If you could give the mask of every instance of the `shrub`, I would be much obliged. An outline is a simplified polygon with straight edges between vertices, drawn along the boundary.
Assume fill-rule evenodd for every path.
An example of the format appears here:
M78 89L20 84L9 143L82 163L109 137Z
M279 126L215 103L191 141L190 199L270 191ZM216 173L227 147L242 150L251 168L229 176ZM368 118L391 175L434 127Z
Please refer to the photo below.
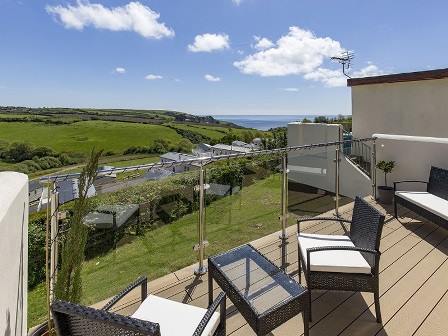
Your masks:
M32 173L38 171L42 169L40 165L40 164L33 160L26 160L20 163L26 166L29 173Z
M35 148L32 151L33 158L35 156L37 156L39 158L49 156L54 156L54 153L52 149L48 147L42 146Z
M170 146L169 142L163 139L156 139L151 147L153 153L160 154L166 153L169 150Z
M33 149L31 145L26 143L12 143L8 148L5 154L6 159L12 162L19 162L27 160L30 160L33 156Z
M45 243L46 233L45 220L46 218L44 213L38 213L30 215L28 230L28 287L31 289L41 282L45 280Z

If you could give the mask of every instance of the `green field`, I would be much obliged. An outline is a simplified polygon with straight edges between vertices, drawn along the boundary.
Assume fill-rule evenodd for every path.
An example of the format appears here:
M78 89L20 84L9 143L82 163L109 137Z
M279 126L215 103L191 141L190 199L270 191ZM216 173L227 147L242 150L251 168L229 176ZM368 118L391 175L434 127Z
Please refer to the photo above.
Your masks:
M199 125L177 124L172 125L177 128L191 131L212 139L215 140L219 140L228 133L229 128L217 126ZM245 132L250 131L253 133L264 134L264 133L260 131L241 128L232 128L232 132L238 136L242 136ZM256 134L254 134L255 138Z
M102 121L83 121L77 123L62 125L50 125L42 123L26 122L16 122L4 123L0 122L0 139L9 142L28 142L36 146L47 146L59 152L67 152L86 153L90 152L93 147L116 153L121 153L127 148L131 146L147 146L157 139L164 139L177 144L183 138L172 129L161 125Z
M147 275L149 279L154 279L192 264L196 261L196 257L191 248L197 241L196 228L198 215L195 211L170 224L151 231L114 251L86 262L83 270L84 292L83 303L91 304L112 296L140 275ZM273 175L244 189L241 193L218 200L207 207L207 238L210 243L207 253L211 255L263 236L279 229L278 217L280 209L280 175ZM29 326L42 322L45 317L45 293L43 284L29 292L28 300L29 304L28 310Z

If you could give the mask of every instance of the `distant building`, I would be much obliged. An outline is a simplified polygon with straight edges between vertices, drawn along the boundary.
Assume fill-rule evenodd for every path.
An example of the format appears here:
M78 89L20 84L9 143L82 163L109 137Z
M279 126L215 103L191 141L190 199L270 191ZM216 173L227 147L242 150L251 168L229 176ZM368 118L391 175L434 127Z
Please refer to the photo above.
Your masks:
M255 142L247 143L246 143L242 141L237 140L232 142L232 146L243 147L249 148L253 150L255 150L259 149L260 146L257 144L253 143ZM260 141L260 145L261 145L261 139Z
M100 165L99 170L100 171L97 176L100 177L107 177L116 178L116 173L114 172L100 172L102 171L111 170L116 167L112 166L101 166Z
M56 182L56 188L58 195L59 204L64 204L75 199L79 197L79 179L75 178L67 179ZM44 187L42 190L42 192L37 209L38 212L47 208L49 200L48 193L48 188ZM96 195L96 190L94 185L91 185L87 191L87 197L91 197Z
M211 156L211 145L205 143L201 143L197 145L196 146L192 151L194 155L201 157L207 156Z
M160 156L160 159L161 163L175 163L179 162L194 159L198 157L196 156L195 156L187 154L175 152L169 152ZM186 163L174 165L171 167L166 167L163 169L172 171L174 173L181 173L198 167L199 165L195 163L186 162Z
M212 155L224 155L242 153L247 153L251 152L255 149L251 147L236 146L232 145L220 144L216 144L218 145L211 146L211 149Z

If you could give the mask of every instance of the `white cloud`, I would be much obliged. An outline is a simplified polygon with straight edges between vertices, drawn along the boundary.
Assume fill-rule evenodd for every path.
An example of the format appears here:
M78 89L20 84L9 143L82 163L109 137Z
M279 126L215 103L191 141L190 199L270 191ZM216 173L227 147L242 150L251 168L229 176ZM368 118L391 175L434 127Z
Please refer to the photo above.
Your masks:
M218 82L222 80L220 79L222 78L218 77L208 74L207 74L203 77L208 81L213 82Z
M238 6L244 1L242 0L232 0L233 3Z
M145 79L150 80L158 80L163 79L163 76L154 74L147 74L149 75L145 76Z
M282 88L283 91L290 92L299 92L299 88L293 87L288 87L286 88Z
M113 31L132 31L146 38L160 39L166 37L170 37L174 36L174 31L163 23L159 22L160 14L154 11L149 7L139 2L131 2L122 6L110 8L105 7L101 4L96 4L85 1L78 0L75 5L68 5L46 6L46 11L55 17L68 29L82 30L86 27L92 26L99 29L103 29Z
M308 80L318 81L323 82L325 86L330 87L341 87L346 86L347 81L347 77L343 74L341 70L333 70L325 68L319 68L314 71L304 75L304 78ZM353 72L351 76L355 78L360 77L377 76L385 73L375 65L370 63L365 67Z
M194 40L193 44L188 45L188 49L192 52L209 52L227 49L230 47L230 40L228 34L214 34L206 33L201 35L197 35Z
M259 50L263 50L268 49L274 47L274 43L270 40L267 38L263 38L256 36L254 36L256 43L254 46L255 49Z
M260 51L246 57L240 61L234 62L234 65L243 73L264 76L273 76L302 75L313 71L319 67L326 59L332 56L337 55L344 51L340 43L328 37L322 38L316 36L310 31L294 26L289 28L289 32L275 43L273 47Z
M321 82L328 87L334 87L345 86L347 78L342 73L341 69L329 69L324 66L324 62L333 56L338 55L347 50L342 47L340 42L328 37L319 37L310 31L294 26L289 28L289 32L285 35L279 38L275 43L266 38L255 37L257 43L254 47L260 51L247 56L241 60L233 63L242 73L267 77L274 76L301 75L305 79ZM385 73L375 65L369 62L367 66L357 71L353 72L352 77L361 77L379 75Z
M369 62L367 66L363 68L358 71L356 71L353 73L353 77L363 77L376 76L385 74L385 72L377 67L377 66L370 62Z
M126 69L122 67L116 67L114 71L115 73L120 74L124 74L126 73Z
M344 76L341 70L335 70L324 68L319 68L314 71L304 75L304 78L308 80L318 81L323 82L325 86L330 87L340 87L346 85L347 77Z

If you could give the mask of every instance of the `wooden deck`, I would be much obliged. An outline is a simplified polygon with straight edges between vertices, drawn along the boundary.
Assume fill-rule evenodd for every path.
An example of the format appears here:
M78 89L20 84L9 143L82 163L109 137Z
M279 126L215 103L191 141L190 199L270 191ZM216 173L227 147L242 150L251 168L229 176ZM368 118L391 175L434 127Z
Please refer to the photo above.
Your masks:
M377 324L374 317L373 294L363 293L324 291L314 291L312 297L313 321L310 334L327 336L334 335L388 335L392 336L411 335L448 335L448 231L418 217L414 214L401 208L402 217L397 221L391 214L390 209L385 209L370 199L369 202L387 215L381 242L380 289L383 324ZM207 307L207 276L197 277L193 276L194 265L151 282L148 287L151 293L174 300L202 307ZM233 336L256 335L228 299L227 320L227 334ZM251 243L266 256L279 265L280 255L278 232ZM306 222L304 232L327 234L340 234L345 231L338 222ZM303 326L301 316L297 316L272 332L270 335L303 335ZM297 277L297 244L295 238L295 224L288 229L289 239L288 252L289 272ZM122 314L130 314L135 310L138 300L138 292L129 296L128 302L124 302L115 310ZM341 207L342 217L350 218L353 203ZM219 293L219 288L215 287L215 293Z

